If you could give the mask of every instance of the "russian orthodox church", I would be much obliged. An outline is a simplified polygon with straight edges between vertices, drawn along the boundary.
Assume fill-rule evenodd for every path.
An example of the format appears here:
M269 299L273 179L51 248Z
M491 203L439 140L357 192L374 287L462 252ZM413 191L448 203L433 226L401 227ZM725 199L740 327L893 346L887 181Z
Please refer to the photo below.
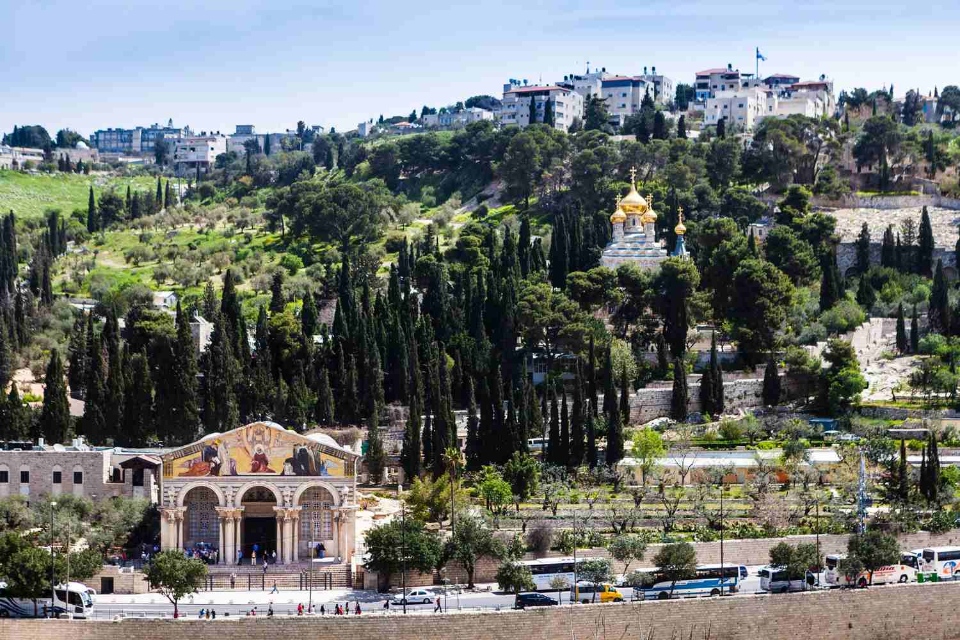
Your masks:
M671 256L684 258L688 257L684 239L686 228L683 224L682 208L679 212L679 223L676 227L677 241L674 252L670 254L661 242L657 241L655 230L657 215L652 206L652 196L643 197L637 192L635 180L636 170L631 168L631 189L625 197L618 198L616 211L611 215L610 220L613 226L613 239L604 249L601 256L601 265L613 269L624 263L634 263L645 269L654 269L664 260Z

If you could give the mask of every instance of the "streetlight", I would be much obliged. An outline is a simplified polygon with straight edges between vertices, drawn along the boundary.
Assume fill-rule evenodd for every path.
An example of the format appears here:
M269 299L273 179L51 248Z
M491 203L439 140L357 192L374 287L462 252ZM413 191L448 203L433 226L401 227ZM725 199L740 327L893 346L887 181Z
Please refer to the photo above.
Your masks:
M720 486L720 569L720 595L722 598L726 574L724 563L724 537L723 514L724 480L723 471L721 469ZM739 574L739 566L737 570Z
M50 501L51 513L50 543L51 563L51 601L50 608L48 611L48 617L53 617L53 608L56 600L55 587L55 560L53 543L55 510L57 503L56 501Z
M405 503L402 497L402 484L398 482L397 489L398 498L401 502L401 551L402 573L402 598L401 602L403 609L403 614L407 613L406 609L407 601L406 595L405 570L405 561L406 557L405 548Z

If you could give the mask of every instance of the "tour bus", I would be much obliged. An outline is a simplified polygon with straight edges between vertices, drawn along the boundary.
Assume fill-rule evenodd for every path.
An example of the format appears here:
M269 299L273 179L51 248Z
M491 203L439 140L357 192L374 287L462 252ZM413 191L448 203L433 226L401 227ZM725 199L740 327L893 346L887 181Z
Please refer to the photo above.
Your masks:
M774 566L765 566L759 570L761 592L762 591L773 593L783 593L799 591L805 591L814 584L816 579L812 573L808 571L805 579L788 579L785 568Z
M904 583L916 581L916 557L909 553L903 553L899 564L884 566L873 572L872 579L869 571L862 571L853 580L844 574L843 563L846 558L846 554L828 554L825 559L824 580L829 586L854 586L865 587L871 584L875 585L895 583Z
M537 590L549 590L557 588L551 586L551 581L557 577L563 577L567 581L566 585L573 585L575 581L574 562L573 557L563 557L559 558L549 558L526 561L520 561L522 565L527 566L530 570ZM582 563L586 558L577 558L577 564Z
M925 548L922 553L922 571L925 573L937 573L940 580L950 579L954 579L960 562L960 547L952 546Z
M736 593L739 589L741 574L741 569L739 565L715 565L701 565L696 568L696 576L689 579L678 580L675 584L659 575L655 578L656 582L650 588L634 587L634 599L660 599L711 596Z
M75 618L90 618L94 606L87 586L80 583L71 582L66 585L58 585L54 590L52 604L51 603L51 594L37 600L16 598L9 596L5 583L0 583L0 618L32 618L59 617L70 614Z

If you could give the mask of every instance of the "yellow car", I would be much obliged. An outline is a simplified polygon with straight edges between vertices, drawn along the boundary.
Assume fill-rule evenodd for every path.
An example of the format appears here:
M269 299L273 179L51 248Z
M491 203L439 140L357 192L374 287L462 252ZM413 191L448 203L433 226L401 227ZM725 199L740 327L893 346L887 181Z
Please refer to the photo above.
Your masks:
M623 595L610 584L600 584L596 585L588 582L580 582L577 586L571 589L571 600L587 604L594 602L606 603L611 602L623 602Z

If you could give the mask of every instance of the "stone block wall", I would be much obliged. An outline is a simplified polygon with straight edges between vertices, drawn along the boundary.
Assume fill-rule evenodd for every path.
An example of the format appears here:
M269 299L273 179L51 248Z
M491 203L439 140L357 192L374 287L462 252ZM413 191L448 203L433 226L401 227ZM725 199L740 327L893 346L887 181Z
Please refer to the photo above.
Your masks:
M187 637L197 640L274 640L278 638L349 637L355 640L510 640L661 638L744 640L802 637L806 640L837 640L859 638L911 639L916 638L957 638L957 621L954 613L960 606L960 583L944 583L851 590L836 590L773 596L765 595L546 608L518 611L403 616L398 614L313 618L221 618L215 621L187 619L70 622L52 620L0 621L0 640L46 640L51 637L64 637L73 640L177 640Z

